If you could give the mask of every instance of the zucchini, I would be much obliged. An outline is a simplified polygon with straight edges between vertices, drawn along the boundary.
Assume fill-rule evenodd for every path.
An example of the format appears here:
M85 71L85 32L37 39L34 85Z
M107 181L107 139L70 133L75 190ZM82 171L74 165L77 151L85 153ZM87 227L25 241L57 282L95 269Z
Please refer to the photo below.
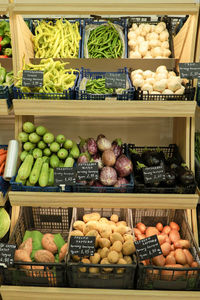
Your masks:
M35 184L36 184L39 178L39 177L43 163L43 162L42 158L37 158L34 164L33 168L29 177L29 179L30 183L34 185Z
M22 180L23 180L27 179L30 175L34 160L32 155L30 154L28 154L23 162L20 167L18 171L19 178Z
M39 186L44 187L48 185L49 175L49 166L48 162L44 162L42 166L41 172L39 178Z
M53 168L49 168L49 175L48 182L48 186L53 186L54 184L54 169Z
M19 177L19 175L17 175L15 181L15 182L20 183L23 185L25 185L26 181L27 180L21 180Z
M34 184L31 184L29 180L29 178L26 182L26 186L34 186Z

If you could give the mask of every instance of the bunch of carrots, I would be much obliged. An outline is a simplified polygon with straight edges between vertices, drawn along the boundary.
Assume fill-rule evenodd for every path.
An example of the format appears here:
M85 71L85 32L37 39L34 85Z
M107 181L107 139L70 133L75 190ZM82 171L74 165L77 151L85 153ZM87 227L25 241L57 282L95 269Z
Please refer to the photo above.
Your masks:
M3 149L0 149L0 176L3 175L5 167L7 154L7 150Z

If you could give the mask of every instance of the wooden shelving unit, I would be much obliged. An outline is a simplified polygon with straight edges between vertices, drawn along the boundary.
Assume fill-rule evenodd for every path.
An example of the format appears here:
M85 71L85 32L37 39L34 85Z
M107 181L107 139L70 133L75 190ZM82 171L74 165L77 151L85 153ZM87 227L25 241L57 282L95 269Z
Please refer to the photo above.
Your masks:
M128 130L135 118L151 118L152 122L157 118L171 118L173 123L172 142L178 145L182 155L189 167L194 168L194 147L195 115L196 103L191 101L181 102L148 102L107 100L103 101L75 101L67 100L61 101L39 100L14 100L13 104L15 116L15 129L16 137L21 130L24 120L34 121L34 117L66 117L74 122L78 122L82 119L88 119L88 126L94 125L99 129L99 119L102 123L101 130L103 131L109 123L108 120L116 122L126 118L126 125ZM13 41L13 64L15 75L21 67L24 54L27 63L34 58L33 46L30 38L31 34L20 15L76 15L88 15L92 14L107 15L149 15L156 14L191 15L189 33L186 39L182 39L187 47L184 51L184 56L179 55L183 41L177 43L175 51L177 57L183 61L194 61L195 39L197 28L199 8L195 0L124 0L104 0L100 1L94 0L49 0L48 2L39 0L10 0L9 9L11 30ZM69 207L91 207L157 208L172 208L187 209L189 222L193 225L194 236L197 237L196 222L196 206L199 198L197 194L193 195L125 194L62 193L48 193L16 192L9 192L9 197L15 211L12 221L12 229L16 221L19 211L18 206ZM200 299L200 292L168 291L113 290L97 289L48 288L12 286L1 286L0 291L3 300L31 299L49 299L49 297L60 300L65 299L75 300L82 299L118 299L124 298L129 299L153 300L158 299ZM120 60L120 67L129 66L133 63L130 59ZM119 60L113 60L113 68L119 68ZM166 60L166 64L173 64L172 60ZM124 129L120 129L118 134L122 133ZM141 134L140 128L136 134ZM132 137L131 130L128 137ZM99 64L99 68L104 67Z
M2 192L0 192L0 193L0 207L5 205L5 204L8 199L8 192L4 197Z
M0 116L5 116L10 114L12 109L12 108L9 109L7 105L7 100L5 99L0 99Z

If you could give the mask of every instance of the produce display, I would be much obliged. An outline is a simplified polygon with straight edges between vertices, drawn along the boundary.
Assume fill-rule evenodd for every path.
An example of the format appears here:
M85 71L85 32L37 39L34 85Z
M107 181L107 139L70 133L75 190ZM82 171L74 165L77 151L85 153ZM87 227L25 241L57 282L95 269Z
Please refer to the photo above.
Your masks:
M117 214L112 214L110 219L103 217L97 212L93 212L83 215L83 220L76 220L73 224L73 229L70 233L69 240L71 236L95 236L95 247L96 249L94 255L82 258L78 256L72 256L72 260L75 262L80 262L83 264L90 264L89 273L95 274L101 272L100 268L98 268L97 264L110 265L109 267L103 267L103 273L110 273L114 271L113 266L118 264L123 265L132 264L134 261L133 255L136 250L133 242L134 240L131 229L128 225L126 221L119 221L119 218ZM116 273L119 274L123 273L126 270L120 266L120 267L116 269ZM82 266L77 270L82 273L86 272L86 267Z
M9 230L11 221L9 215L5 209L5 208L0 207L0 240L6 235Z
M131 28L129 30L128 35L129 57L132 58L167 58L171 56L171 51L169 48L169 33L166 27L166 22L159 22L158 24L152 25L147 23L143 23L139 24L133 23Z
M157 66L156 72L153 72L149 70L144 71L140 69L135 70L131 72L131 80L133 85L136 89L140 88L143 91L147 93L154 94L163 94L163 95L167 94L169 95L174 94L178 95L180 94L184 94L185 88L183 84L184 80L179 77L181 76L177 76L175 72L173 71L168 71L166 67L167 66L162 65L158 67Z
M15 85L16 87L20 87L21 91L28 93L30 92L43 93L62 93L66 90L70 89L74 86L77 75L76 75L79 71L71 68L69 69L65 69L65 67L68 63L64 63L60 61L55 61L51 58L47 58L49 59L41 59L40 64L31 64L33 63L25 64L25 61L22 70L18 71L17 81ZM44 73L43 82L43 86L41 87L37 87L33 88L27 87L22 86L22 80L23 70L28 70L43 71Z
M60 134L55 137L52 133L48 132L46 128L42 126L35 127L34 123L28 122L23 123L23 132L19 133L18 140L23 143L23 150L20 156L22 163L18 171L15 181L24 185L31 186L39 185L40 187L53 186L54 184L54 167L73 167L75 161L79 156L80 152L78 147L76 143L69 139L66 139L64 135Z
M124 34L123 34L121 26L120 26L109 21L107 22L109 23L102 24L98 26L99 25L89 25L89 30L87 42L87 49L88 55L85 55L86 57L91 58L119 58L124 56ZM88 29L86 26L86 33Z
M192 246L189 240L182 239L180 233L180 227L177 223L172 221L169 225L163 226L162 222L157 223L155 227L151 226L147 226L141 222L137 223L134 229L136 240L140 240L150 236L157 235L158 240L163 254L158 256L153 257L152 260L148 260L142 261L143 265L147 266L152 264L155 266L163 267L161 274L161 279L166 280L177 280L177 278L184 277L186 276L186 271L177 270L179 271L163 269L166 268L179 268L177 269L186 268L195 268L200 266L194 259L190 251L190 249ZM150 274L155 275L160 274L159 270L155 270ZM188 275L194 275L196 271L189 271ZM149 269L149 274L151 271Z
M7 58L11 56L12 56L11 39L10 27L9 22L8 22L5 20L0 20L0 58Z
M4 173L5 166L6 162L7 154L7 150L3 149L0 149L0 175L1 177Z
M81 37L79 32L79 28L80 24L77 22L72 23L65 19L59 19L54 22L53 20L48 22L44 20L38 22L38 24L35 29L35 36L33 36L34 49L36 58L50 58L48 57L57 58L77 58L79 54L79 44Z

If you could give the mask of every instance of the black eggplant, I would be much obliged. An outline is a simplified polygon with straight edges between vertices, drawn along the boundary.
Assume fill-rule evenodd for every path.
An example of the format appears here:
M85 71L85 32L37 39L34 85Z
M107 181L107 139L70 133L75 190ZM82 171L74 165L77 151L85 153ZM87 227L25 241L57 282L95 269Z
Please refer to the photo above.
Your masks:
M193 172L186 167L184 166L179 166L176 170L178 179L179 181L183 186L187 186L193 183L194 183L194 177Z
M181 156L179 155L173 155L173 156L167 159L166 161L166 165L170 167L170 168L175 170L175 169L179 167L183 161L182 160Z
M145 165L149 167L157 166L161 164L161 162L163 162L165 158L164 158L162 154L164 152L160 152L149 150L143 152L141 158L142 156L142 160L143 160Z
M173 170L168 169L167 171L166 169L165 176L165 181L162 182L167 186L171 187L176 185L176 176Z
M142 163L138 161L134 163L136 164L133 165L134 169L133 168L135 178L136 180L143 183L144 181L143 174L143 170L141 170L147 166Z

